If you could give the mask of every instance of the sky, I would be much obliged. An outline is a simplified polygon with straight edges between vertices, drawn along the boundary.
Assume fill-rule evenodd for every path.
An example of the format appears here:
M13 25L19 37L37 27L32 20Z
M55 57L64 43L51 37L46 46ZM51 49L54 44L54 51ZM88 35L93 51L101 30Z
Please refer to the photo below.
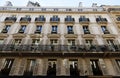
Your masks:
M26 6L28 1L39 2L41 6L63 6L74 7L78 7L80 1L81 2L83 3L83 6L87 6L85 7L93 5L91 4L93 3L97 3L98 6L103 5L120 5L120 0L0 0L0 6L4 6L6 1L11 1L14 6Z

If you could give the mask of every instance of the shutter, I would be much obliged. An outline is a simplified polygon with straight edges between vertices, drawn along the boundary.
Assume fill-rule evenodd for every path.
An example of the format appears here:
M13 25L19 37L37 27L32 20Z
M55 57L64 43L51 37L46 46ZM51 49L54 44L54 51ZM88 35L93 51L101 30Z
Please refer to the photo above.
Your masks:
M115 70L117 73L115 74L119 75L120 73L120 69L117 64L115 60L116 59L111 59L112 65Z
M18 73L18 75L23 75L24 73L25 67L27 60L25 59L21 59L20 61L20 65Z
M16 67L19 66L20 59L19 61L19 59L15 59L12 66L10 73L10 75L16 75L17 71L18 68Z
M82 59L78 59L78 67L79 73L82 77L84 75L84 71Z
M87 71L88 76L89 75L93 75L92 70L91 63L90 65L90 60L88 59L86 59Z
M107 68L103 59L99 59L99 64L104 75L108 75Z
M57 59L56 71L56 75L59 76L60 76L61 68L60 69L61 65L61 59Z
M0 60L0 72L3 67L5 60L6 59L2 58Z
M42 61L41 59L36 59L36 64L33 71L33 75L39 76L37 75L42 75L42 70L43 66Z
M42 73L43 71L43 75L46 75L47 73L48 63L47 59L43 59L43 66L44 64L43 69Z

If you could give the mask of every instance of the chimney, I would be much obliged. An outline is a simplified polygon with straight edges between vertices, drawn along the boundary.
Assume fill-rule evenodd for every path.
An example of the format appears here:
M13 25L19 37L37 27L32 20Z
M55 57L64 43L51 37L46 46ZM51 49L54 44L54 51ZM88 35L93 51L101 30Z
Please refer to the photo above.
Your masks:
M6 6L13 6L11 2L10 1L6 1L5 7Z
M92 6L93 7L97 7L97 3L93 3Z
M83 6L81 1L80 3L79 1L79 7L82 7Z

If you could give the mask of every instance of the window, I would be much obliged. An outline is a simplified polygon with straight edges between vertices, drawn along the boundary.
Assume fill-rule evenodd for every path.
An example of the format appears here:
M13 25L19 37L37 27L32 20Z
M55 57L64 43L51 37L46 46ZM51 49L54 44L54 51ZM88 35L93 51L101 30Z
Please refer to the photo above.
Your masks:
M90 32L88 26L83 26L84 34L90 34Z
M84 16L80 16L79 21L79 22L84 21L89 21L89 18L87 18Z
M74 34L73 30L73 26L67 26L68 35L69 34Z
M85 42L85 44L90 46L93 45L93 40L89 39L86 39Z
M57 34L57 26L52 26L52 30L51 33L56 34Z
M116 62L119 68L120 68L120 59L117 59Z
M35 59L27 59L26 70L27 71L33 71L34 67L36 63Z
M56 39L52 39L50 40L51 44L56 45L58 42L58 40Z
M25 29L26 29L26 25L22 25L19 31L19 33L24 33Z
M7 33L11 26L10 25L6 25L6 26L2 31L2 33Z
M48 64L47 75L50 76L56 76L56 61L58 60L54 59L48 59Z
M120 21L120 16L117 16L116 20L119 21Z
M108 31L106 26L101 26L101 28L104 34L109 34L109 31Z
M68 45L75 45L75 39L68 39Z
M6 59L3 66L3 69L10 69L12 66L14 59Z
M41 25L37 25L36 28L35 34L36 33L41 33L42 30L42 26Z
M3 68L1 69L1 73L5 75L9 75L11 69L14 61L14 59L6 59L3 65Z
M33 45L38 45L40 41L40 39L33 39L32 42Z
M74 20L75 19L70 16L67 16L65 19L65 21L71 22L72 21L73 23Z
M110 45L114 45L114 40L110 39L107 39L107 43Z
M73 76L79 76L78 64L78 60L76 59L69 59L70 72L70 75Z
M96 60L90 60L91 68L92 66L93 75L103 75L101 70L99 66L99 63L98 62L100 61Z
M13 42L14 45L20 45L22 40L23 39L15 39Z

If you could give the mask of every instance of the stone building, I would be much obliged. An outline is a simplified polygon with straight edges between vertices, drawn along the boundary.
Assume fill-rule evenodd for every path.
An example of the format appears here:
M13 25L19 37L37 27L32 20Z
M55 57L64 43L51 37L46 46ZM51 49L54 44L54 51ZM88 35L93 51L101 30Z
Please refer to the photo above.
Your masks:
M21 77L37 77L56 76L57 78L62 77L69 78L73 78L73 76L81 78L120 78L120 45L119 47L120 41L120 33L119 35L120 29L120 6L106 6L108 5L98 6L95 2L91 7L87 8L82 6L82 3L80 3L79 7L74 8L72 7L42 7L37 3L33 3L29 2L29 7L14 7L10 2L5 6L1 6L0 9L0 78L8 77L9 78L14 76Z

